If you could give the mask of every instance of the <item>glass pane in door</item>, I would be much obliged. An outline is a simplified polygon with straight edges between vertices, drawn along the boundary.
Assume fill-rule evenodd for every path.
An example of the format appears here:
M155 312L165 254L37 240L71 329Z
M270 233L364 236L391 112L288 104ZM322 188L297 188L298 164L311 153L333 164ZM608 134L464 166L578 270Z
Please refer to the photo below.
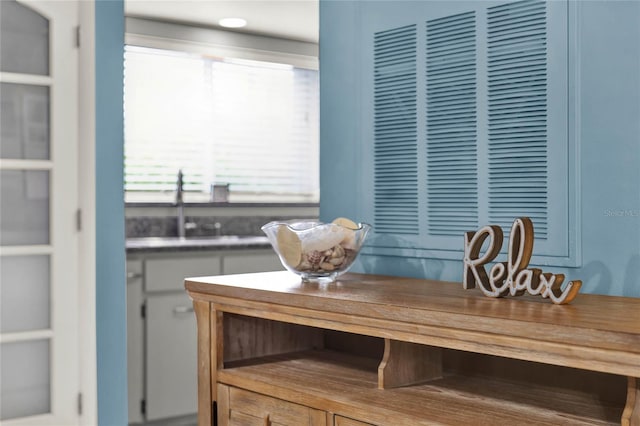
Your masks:
M12 170L1 170L0 175L0 245L30 245L49 244L50 227L49 220L50 191L48 171Z
M49 88L45 86L5 83L0 83L0 92L1 107L0 114L1 118L0 125L0 158L11 159L49 160L50 155L50 125L49 104L50 99Z
M42 75L49 75L49 21L44 17L28 7L21 4L14 0L1 0L0 7L0 70L6 72Z
M2 356L0 360L0 404L0 420L4 420L46 413L50 412L50 402L51 398L50 385L49 346L51 342L47 339L7 343L0 344L0 352Z
M0 256L0 332L4 333L48 329L50 325L50 260L48 255L32 255L28 256Z

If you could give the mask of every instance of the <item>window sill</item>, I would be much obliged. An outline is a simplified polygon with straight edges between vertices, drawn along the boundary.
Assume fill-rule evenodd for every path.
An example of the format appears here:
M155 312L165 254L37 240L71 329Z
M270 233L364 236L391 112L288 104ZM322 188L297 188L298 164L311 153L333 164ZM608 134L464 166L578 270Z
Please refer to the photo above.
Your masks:
M207 208L214 207L219 208L230 207L228 208L243 207L253 208L266 207L319 207L319 203L305 202L185 202L184 207L200 207ZM174 207L177 205L173 202L126 202L124 206L128 208L149 207Z

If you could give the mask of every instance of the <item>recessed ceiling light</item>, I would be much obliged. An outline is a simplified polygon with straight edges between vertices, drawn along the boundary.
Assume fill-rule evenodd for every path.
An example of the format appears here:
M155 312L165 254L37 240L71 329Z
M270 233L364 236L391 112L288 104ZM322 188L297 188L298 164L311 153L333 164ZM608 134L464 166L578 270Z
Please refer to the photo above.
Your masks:
M245 19L239 18L223 18L218 21L219 25L223 27L230 28L241 28L247 25L247 21Z

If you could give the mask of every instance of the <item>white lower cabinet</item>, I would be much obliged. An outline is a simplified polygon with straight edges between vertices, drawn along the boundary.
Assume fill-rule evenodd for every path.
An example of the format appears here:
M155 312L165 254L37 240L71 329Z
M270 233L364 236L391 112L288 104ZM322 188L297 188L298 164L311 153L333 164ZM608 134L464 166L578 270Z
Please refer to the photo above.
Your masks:
M177 254L172 255L178 257L167 257L167 256L148 258L144 260L145 270L145 292L177 291L184 292L183 282L186 277L192 277L212 275L220 275L222 271L221 261L221 256L204 255L206 256L184 255Z
M272 250L266 253L257 252L242 254L233 254L224 256L222 260L223 262L223 266L224 274L251 273L256 272L275 271L284 269L278 257Z
M197 413L197 359L194 345L197 341L196 323L191 300L186 294L168 294L148 296L146 303L146 380L146 419L150 421L160 419Z
M258 250L237 250L229 251L149 253L129 255L127 259L127 303L128 383L129 423L175 424L169 420L193 415L194 420L197 412L197 329L192 302L185 291L183 281L187 277L270 271L283 269L275 253L270 249Z

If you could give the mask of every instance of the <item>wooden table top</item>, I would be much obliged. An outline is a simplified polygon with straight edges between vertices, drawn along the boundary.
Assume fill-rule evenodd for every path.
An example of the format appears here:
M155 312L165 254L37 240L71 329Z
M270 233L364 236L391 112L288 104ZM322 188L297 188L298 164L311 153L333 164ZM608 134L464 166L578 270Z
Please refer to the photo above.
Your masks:
M555 305L548 300L532 296L508 297L500 299L488 298L477 289L465 290L460 283L387 276L347 273L332 283L302 282L298 276L284 271L262 273L190 278L185 279L185 287L193 299L212 301L220 310L242 313L247 309L260 309L273 319L285 319L292 316L309 318L305 324L323 327L325 322L350 324L342 330L357 332L364 326L370 334L385 337L397 332L402 339L441 346L577 367L593 362L593 370L625 374L640 378L640 298L580 294L570 305ZM427 341L422 341L423 336L428 336Z

